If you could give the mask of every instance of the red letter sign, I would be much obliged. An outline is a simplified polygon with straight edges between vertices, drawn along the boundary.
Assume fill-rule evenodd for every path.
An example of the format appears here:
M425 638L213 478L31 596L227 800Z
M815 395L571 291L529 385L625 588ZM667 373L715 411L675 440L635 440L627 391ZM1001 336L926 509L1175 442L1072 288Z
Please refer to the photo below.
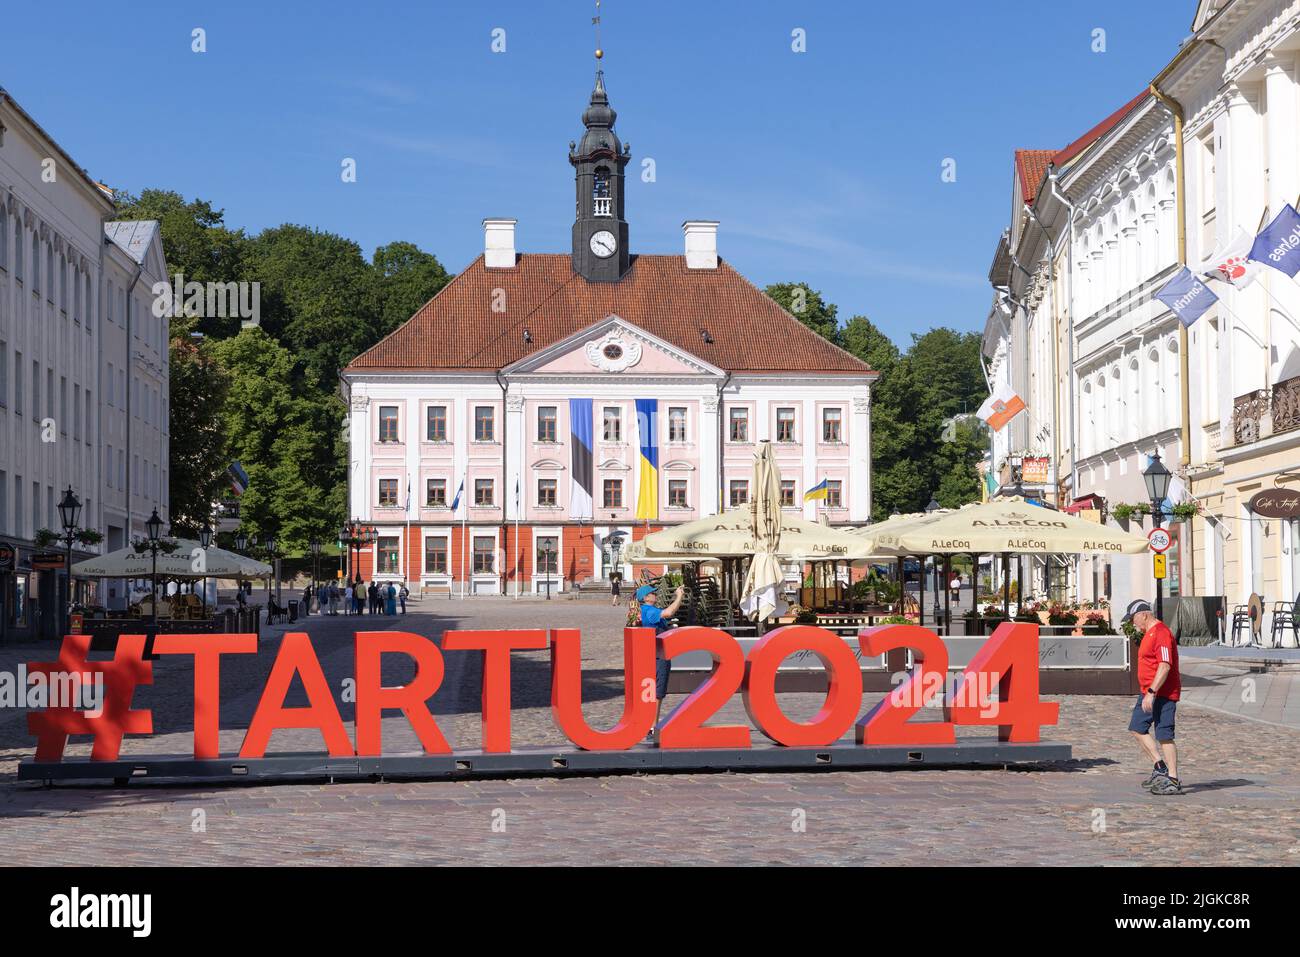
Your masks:
M156 636L154 649L157 654L190 654L194 656L194 678L193 753L196 759L219 758L220 678L220 659L223 654L245 654L257 652L257 634L161 634Z
M647 628L624 628L624 708L620 721L609 731L594 731L587 723L582 712L581 636L579 629L556 629L551 631L552 687L551 713L558 729L577 747L584 750L626 750L645 738L654 723L656 708L653 692L655 676L654 630ZM650 693L648 698L641 693L648 681Z
M709 677L675 708L658 732L656 738L658 745L665 749L706 748L751 748L751 729L743 725L704 726L703 722L717 712L733 695L742 682L745 671L744 655L734 637L717 629L699 626L690 626L669 630L662 635L664 656L670 658L692 651L700 650L708 652L714 660L714 668Z
M249 758L263 757L272 731L281 728L319 728L330 757L352 756L354 751L308 635L304 633L286 633L240 751L240 757ZM309 702L306 708L286 708L283 703L295 673L301 677Z
M880 655L897 648L911 648L917 652L914 673L867 712L857 724L855 736L858 743L867 745L930 744L955 744L955 730L947 720L935 722L908 723L908 719L938 690L942 689L947 672L948 658L947 648L937 634L917 625L896 624L862 629L859 634L859 645L863 654L869 656Z
M854 723L862 697L861 671L855 654L845 641L825 629L808 625L790 625L775 629L764 636L750 649L743 691L744 704L751 719L763 734L779 744L789 746L823 746L838 740ZM825 702L810 723L791 721L780 709L775 696L775 679L777 670L786 656L801 650L809 650L820 659L827 673L829 685Z
M999 740L1010 742L1038 742L1040 725L1056 725L1059 715L1059 704L1039 701L1039 650L1038 625L1007 622L998 626L993 635L982 645L960 677L954 696L956 703L948 708L950 720L963 725L998 725ZM999 701L988 701L990 690L999 689Z
M445 632L442 643L443 650L480 650L484 651L482 694L482 751L492 753L507 753L511 751L511 704L510 678L511 650L543 650L547 645L547 633L540 629L519 629L515 630L470 630Z
M402 632L360 632L355 635L356 719L357 753L361 756L380 756L382 752L382 710L399 708L410 722L426 754L450 753L451 749L426 704L439 687L444 675L444 658L433 642L417 634ZM386 653L403 653L416 661L416 674L408 685L383 688L381 674L382 656Z

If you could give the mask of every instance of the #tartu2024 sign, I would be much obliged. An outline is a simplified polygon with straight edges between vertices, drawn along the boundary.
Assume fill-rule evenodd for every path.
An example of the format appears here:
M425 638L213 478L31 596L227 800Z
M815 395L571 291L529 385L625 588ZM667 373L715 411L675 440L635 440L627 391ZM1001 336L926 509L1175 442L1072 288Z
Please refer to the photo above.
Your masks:
M577 628L445 631L441 644L407 631L356 632L354 726L350 736L307 633L285 634L240 747L239 758L264 758L271 734L278 729L317 729L330 757L377 757L383 753L382 713L399 710L409 722L426 754L455 753L427 705L445 677L443 650L482 653L482 752L511 752L511 656L514 651L550 650L552 715L556 726L577 749L622 752L644 742L656 718L655 675L656 640L668 658L703 650L715 662L711 675L679 704L656 731L654 744L661 749L750 748L753 728L777 744L790 747L821 747L835 742L853 728L858 745L954 744L956 725L996 726L1002 742L1038 742L1040 726L1057 724L1059 705L1039 700L1039 644L1036 624L1011 622L1001 624L948 686L942 721L912 722L914 714L945 690L949 655L941 638L918 625L893 624L862 629L856 641L862 654L873 658L901 648L912 648L917 665L901 684L861 715L863 689L861 668L851 644L816 625L789 625L772 630L745 652L727 632L700 626L679 627L656 637L652 628L624 629L624 700L621 718L609 729L592 728L582 713L581 634ZM131 706L136 686L153 683L152 662L145 659L143 635L121 635L112 660L88 661L90 635L66 635L57 661L29 664L29 674L60 672L103 683L103 702L97 713L56 706L28 714L29 730L37 739L36 762L60 762L70 735L93 735L91 761L117 760L124 736L153 734L152 711ZM220 671L223 657L260 653L254 634L163 634L155 637L154 653L193 658L194 690L193 754L198 760L219 758ZM807 722L789 718L778 703L774 679L784 658L807 651L820 659L829 678L822 708ZM402 686L384 686L380 678L383 655L408 655L417 666L413 680ZM705 723L739 691L752 725ZM295 677L301 681L309 704L286 708L285 697Z

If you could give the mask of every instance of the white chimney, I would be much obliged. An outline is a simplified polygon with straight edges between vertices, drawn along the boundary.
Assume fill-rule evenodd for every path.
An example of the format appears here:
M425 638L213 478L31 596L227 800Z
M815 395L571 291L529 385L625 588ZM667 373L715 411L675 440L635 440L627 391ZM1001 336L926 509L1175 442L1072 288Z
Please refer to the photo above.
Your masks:
M485 266L489 268L512 268L516 265L515 231L516 219L488 218L483 220L485 235Z
M686 264L689 269L716 269L718 261L717 250L717 239L718 221L685 221L683 225Z

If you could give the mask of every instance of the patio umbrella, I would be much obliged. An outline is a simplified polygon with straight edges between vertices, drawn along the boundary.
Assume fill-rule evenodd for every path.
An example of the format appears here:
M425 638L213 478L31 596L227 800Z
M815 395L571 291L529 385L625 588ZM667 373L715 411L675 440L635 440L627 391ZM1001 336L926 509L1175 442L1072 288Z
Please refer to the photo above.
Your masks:
M213 546L205 550L197 541L185 539L172 539L178 546L175 551L168 553L160 551L157 556L157 574L159 578L177 579L200 578L263 578L273 573L270 565ZM131 545L121 549L77 563L72 568L72 575L87 578L150 578L153 571L152 554L147 550L138 554ZM197 561L196 551L204 553L202 562Z
M650 534L628 547L625 560L631 563L672 563L734 557L749 557L755 553L753 519L749 506L744 506L715 515L674 526ZM828 559L849 560L871 557L870 542L849 532L808 521L795 514L786 513L781 516L781 537L775 552L779 558L790 560L813 561Z
M898 557L910 553L899 547L899 536L903 533L931 523L945 515L950 514L953 510L942 510L935 512L921 512L892 515L885 521L857 529L852 533L865 539L870 543L874 555Z
M782 537L782 512L780 494L780 475L773 459L770 441L763 441L755 457L750 508L754 551L741 593L740 609L754 620L765 620L773 615L783 614L788 607L778 594L784 575L777 553Z
M1114 529L1062 512L1029 504L1017 496L983 503L972 504L937 516L934 520L905 527L897 532L895 547L908 554L969 553L1072 554L1093 552L1136 555L1149 551L1146 537Z

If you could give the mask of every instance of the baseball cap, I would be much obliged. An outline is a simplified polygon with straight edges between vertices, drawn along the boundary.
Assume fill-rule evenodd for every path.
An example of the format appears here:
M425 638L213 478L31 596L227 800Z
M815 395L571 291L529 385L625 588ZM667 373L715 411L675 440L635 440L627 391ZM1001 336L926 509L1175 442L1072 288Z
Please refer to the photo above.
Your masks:
M642 602L646 597L654 592L655 588L649 585L643 585L636 590L635 595L637 601Z
M1128 605L1122 621L1127 622L1131 621L1136 614L1143 612L1153 612L1151 604L1147 601L1143 599L1135 599Z

